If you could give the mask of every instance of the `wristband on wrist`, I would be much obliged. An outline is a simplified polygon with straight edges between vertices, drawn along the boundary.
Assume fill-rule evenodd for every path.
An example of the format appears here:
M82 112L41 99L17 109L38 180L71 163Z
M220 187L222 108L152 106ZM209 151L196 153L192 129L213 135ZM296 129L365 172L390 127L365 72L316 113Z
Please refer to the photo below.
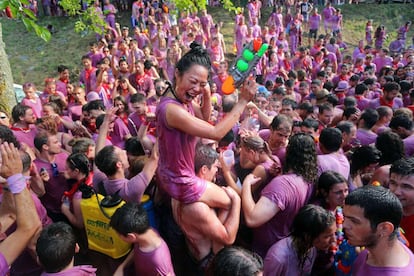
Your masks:
M8 185L8 189L14 194L18 194L22 192L26 187L26 180L24 176L21 173L10 176L7 180Z

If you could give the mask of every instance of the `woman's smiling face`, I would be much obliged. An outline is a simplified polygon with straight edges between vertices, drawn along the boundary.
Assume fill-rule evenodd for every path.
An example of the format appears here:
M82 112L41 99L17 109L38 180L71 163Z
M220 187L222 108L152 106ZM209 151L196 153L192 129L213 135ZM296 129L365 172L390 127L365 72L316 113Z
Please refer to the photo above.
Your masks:
M208 88L208 70L206 67L196 64L194 64L187 70L183 74L176 71L175 75L176 81L176 95L179 100L184 103L189 103L193 100L204 91L204 89Z

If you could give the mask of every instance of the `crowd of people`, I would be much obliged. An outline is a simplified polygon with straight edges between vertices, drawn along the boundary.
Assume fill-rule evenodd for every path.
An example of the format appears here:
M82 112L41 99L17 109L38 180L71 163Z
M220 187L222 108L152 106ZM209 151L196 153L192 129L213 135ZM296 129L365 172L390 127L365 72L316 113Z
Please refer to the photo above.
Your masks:
M64 65L57 66L57 77L46 77L41 95L32 81L23 85L25 98L13 108L10 115L0 109L1 194L0 219L2 241L0 245L0 275L64 275L333 275L338 272L342 275L414 275L414 87L414 49L406 42L411 22L407 21L398 31L397 39L386 48L386 27L380 25L375 31L371 20L366 23L365 36L351 54L342 35L343 22L340 9L329 3L313 3L307 0L278 3L250 0L245 9L238 9L235 17L234 52L241 56L245 46L257 39L270 45L253 72L233 94L224 94L221 87L230 74L228 55L220 24L205 10L198 12L182 11L179 17L172 15L173 3L137 0L132 5L131 27L116 23L117 9L127 9L128 3L119 2L117 7L106 0L101 4L98 0L93 5L107 23L104 34L91 43L89 51L80 57L83 66L76 84L71 69ZM121 241L132 246L131 252L117 259L88 248L90 215L82 203L94 193L120 198L125 203L114 212L104 228L114 230ZM261 12L265 5L273 10L268 19L262 18Z

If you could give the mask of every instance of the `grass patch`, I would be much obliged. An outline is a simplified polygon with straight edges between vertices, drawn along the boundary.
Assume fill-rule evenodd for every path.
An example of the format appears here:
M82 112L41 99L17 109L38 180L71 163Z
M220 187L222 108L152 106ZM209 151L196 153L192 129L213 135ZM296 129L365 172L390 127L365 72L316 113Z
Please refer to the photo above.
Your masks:
M4 18L0 18L3 34L3 39L12 69L14 81L15 83L34 82L39 89L43 89L43 80L47 77L57 75L57 66L62 63L71 68L72 75L71 80L76 82L81 66L80 57L88 51L88 43L95 40L95 36L91 34L83 37L73 31L75 19L66 17L56 18L40 18L39 23L44 26L52 24L57 32L53 34L50 42L46 43L32 33L28 33L21 22ZM409 20L414 21L413 4L388 4L384 5L367 4L340 6L344 20L343 29L344 39L349 46L350 53L359 40L365 38L365 24L368 19L372 19L374 23L374 28L381 24L385 25L389 36L385 43L386 47L396 36L396 29ZM234 32L234 14L230 14L222 8L211 8L210 11L216 22L223 22L223 31L228 53L232 52ZM130 26L130 12L122 13L118 21L123 25ZM262 24L266 21L272 9L266 8L263 12ZM411 43L414 32L412 27L408 36L407 43Z

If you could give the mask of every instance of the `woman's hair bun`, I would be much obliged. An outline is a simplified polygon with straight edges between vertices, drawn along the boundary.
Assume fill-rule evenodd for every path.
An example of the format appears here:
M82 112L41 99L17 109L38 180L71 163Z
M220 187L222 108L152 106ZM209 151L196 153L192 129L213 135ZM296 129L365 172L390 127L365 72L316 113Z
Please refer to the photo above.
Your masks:
M203 46L196 42L192 42L190 45L191 52L198 55L206 55L207 53L206 49L204 48L203 47Z
M210 70L211 64L210 56L209 55L206 49L198 43L194 42L192 42L190 46L190 51L189 51L177 62L176 67L177 68L179 72L183 73L187 70L194 64L198 64L205 67Z

